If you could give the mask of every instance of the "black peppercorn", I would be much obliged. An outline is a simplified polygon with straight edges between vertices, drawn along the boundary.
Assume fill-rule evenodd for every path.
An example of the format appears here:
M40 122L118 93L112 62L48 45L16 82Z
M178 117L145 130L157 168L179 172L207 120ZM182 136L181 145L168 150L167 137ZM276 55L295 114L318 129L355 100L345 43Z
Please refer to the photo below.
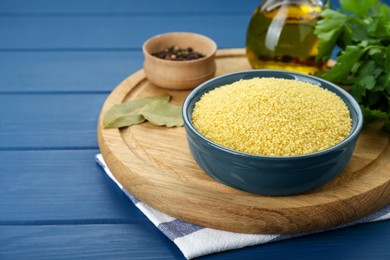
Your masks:
M206 56L202 54L193 50L193 48L189 47L185 49L181 48L177 46L172 46L167 48L166 48L161 51L153 53L152 54L152 55L161 59L179 61L185 61L199 59L204 57Z

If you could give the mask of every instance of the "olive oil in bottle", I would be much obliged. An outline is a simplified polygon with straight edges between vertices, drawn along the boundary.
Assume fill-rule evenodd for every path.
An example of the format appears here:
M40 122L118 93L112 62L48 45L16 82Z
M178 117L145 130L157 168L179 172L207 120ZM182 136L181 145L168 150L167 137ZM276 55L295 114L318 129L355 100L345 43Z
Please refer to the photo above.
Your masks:
M264 0L257 8L253 14L247 31L246 46L247 56L253 68L260 69L276 69L287 70L309 74L313 74L318 70L322 68L323 64L314 60L317 53L317 48L319 41L314 33L315 26L320 14L324 7L323 1L307 0L287 0L277 1Z

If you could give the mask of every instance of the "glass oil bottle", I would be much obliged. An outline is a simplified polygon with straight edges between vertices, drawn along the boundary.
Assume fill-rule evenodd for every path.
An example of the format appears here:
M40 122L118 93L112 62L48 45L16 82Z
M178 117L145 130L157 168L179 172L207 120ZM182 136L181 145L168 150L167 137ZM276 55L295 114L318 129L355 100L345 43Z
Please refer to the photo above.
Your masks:
M322 68L323 64L314 60L317 53L317 48L319 41L314 33L316 23L319 19L320 13L325 7L327 1L311 0L263 0L254 12L250 21L247 32L246 43L246 48L247 56L252 67L256 69L276 69L287 70L309 74L313 74Z

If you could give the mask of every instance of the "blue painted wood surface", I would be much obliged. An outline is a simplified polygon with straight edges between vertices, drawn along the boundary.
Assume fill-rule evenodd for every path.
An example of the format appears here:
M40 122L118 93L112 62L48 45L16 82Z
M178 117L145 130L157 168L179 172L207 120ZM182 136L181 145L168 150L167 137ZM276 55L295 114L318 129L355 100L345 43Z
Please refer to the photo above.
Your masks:
M0 150L15 149L67 149L71 148L78 149L86 148L91 149L98 149L96 134L97 121L101 107L108 94L93 93L81 94L71 92L62 94L44 93L0 94L0 109L5 112L1 116Z
M51 92L49 93L61 92L86 93L84 92L97 93L108 93L124 79L129 75L142 68L143 60L143 54L139 51L117 51L51 51L47 52L43 51L30 51L0 52L0 63L5 65L1 66L0 89L0 93Z
M87 49L98 50L140 50L143 42L154 35L171 31L192 31L206 35L214 39L220 48L237 47L244 47L246 28L249 21L251 12L246 14L206 15L195 14L191 15L152 15L142 16L138 15L112 16L0 16L0 33L3 37L0 43L0 51L33 50L83 50Z
M251 12L258 4L260 0L245 0L245 2L237 3L237 0L199 0L193 1L173 0L165 1L157 0L139 1L117 0L114 1L110 0L60 0L55 1L49 0L36 0L32 1L24 0L0 0L1 9L0 14L5 14L9 15L22 14L39 15L46 14L62 15L66 14L77 15L79 14L83 16L90 14L101 16L103 14L107 15L152 14L190 14L194 13L209 14L220 14L231 13L235 14Z
M184 259L178 249L152 225L116 186L109 179L95 162L94 156L98 151L96 136L97 119L104 101L112 89L130 74L142 68L143 58L140 45L150 36L167 31L183 30L206 34L213 38L221 48L234 47L243 47L246 27L253 10L260 1L256 0L237 1L209 0L188 1L132 0L57 0L0 0L0 242L0 259ZM202 259L390 259L390 221L384 221L346 228L260 246L256 246L207 256Z

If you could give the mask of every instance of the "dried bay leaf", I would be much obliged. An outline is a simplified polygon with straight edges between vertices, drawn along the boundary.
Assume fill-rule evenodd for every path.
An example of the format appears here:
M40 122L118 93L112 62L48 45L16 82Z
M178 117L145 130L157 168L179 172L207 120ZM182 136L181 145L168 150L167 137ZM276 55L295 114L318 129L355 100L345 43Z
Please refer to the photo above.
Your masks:
M160 95L151 97L146 97L141 99L135 100L131 100L120 104L116 104L111 107L106 113L103 118L103 126L106 128L118 128L143 123L146 119L141 115L140 111L144 106L151 102L158 101L162 103L168 103L170 99L169 95L164 94Z
M155 101L151 102L144 106L140 111L144 118L154 125L171 127L178 126L183 126L183 121L181 111L181 106L177 106L167 102L162 102L160 99Z

